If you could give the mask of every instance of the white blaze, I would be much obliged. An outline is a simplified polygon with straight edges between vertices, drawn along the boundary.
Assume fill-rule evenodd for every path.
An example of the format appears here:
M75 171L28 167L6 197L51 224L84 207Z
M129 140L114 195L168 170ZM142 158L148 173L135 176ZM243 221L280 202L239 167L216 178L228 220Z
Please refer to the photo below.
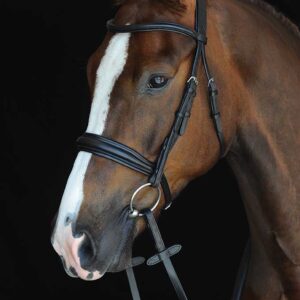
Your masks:
M109 104L111 93L117 80L121 74L127 61L130 33L122 33L114 35L111 39L104 55L97 70L96 83L88 125L87 132L93 133L101 135L103 133L109 109ZM79 152L67 182L60 206L53 239L53 245L57 253L64 256L67 265L74 267L80 276L83 270L78 270L79 266L75 266L70 262L79 261L70 251L70 243L78 244L72 236L70 226L66 226L65 222L68 215L76 219L76 218L84 197L83 190L83 185L85 174L92 154L84 152Z

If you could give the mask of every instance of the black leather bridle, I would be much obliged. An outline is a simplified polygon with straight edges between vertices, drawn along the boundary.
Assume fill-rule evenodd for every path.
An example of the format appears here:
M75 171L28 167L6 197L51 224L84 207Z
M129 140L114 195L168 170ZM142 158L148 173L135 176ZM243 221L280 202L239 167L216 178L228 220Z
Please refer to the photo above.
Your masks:
M219 109L217 103L217 89L216 84L209 70L205 50L205 46L207 42L206 33L206 0L196 0L195 22L195 26L194 30L178 24L164 22L156 23L147 23L127 25L116 25L113 20L107 21L107 30L113 33L130 33L141 32L164 31L175 33L187 36L193 39L195 43L194 57L189 77L186 83L181 101L175 116L173 124L169 133L162 144L160 154L155 162L150 161L133 149L121 143L103 136L87 132L77 139L78 150L89 152L95 155L108 159L148 176L149 185L158 188L161 186L164 193L165 201L165 209L169 208L172 202L172 197L166 177L164 174L164 169L168 156L179 137L184 135L191 113L194 97L195 99L198 82L197 74L200 58L203 64L208 83L208 93L211 115L219 142L220 146L220 157L224 156L225 148ZM166 249L162 240L156 222L150 209L143 212L147 223L153 234L156 243L156 247L159 253L148 261L148 265L154 264L154 262L163 262L170 277L179 299L187 299L187 298L170 260L170 256L179 252L181 246L177 245ZM130 267L127 272L132 292L134 299L140 299L132 269ZM133 214L132 210L129 214Z
M175 116L174 122L168 135L163 142L159 156L155 162L150 161L133 149L123 144L100 135L87 132L77 139L78 150L89 152L95 155L106 158L143 174L149 177L149 182L154 187L161 185L165 196L166 208L170 206L172 202L172 198L167 179L164 174L164 169L168 156L172 149L178 138L184 134L191 114L191 111L198 83L197 74L200 58L202 58L206 76L208 81L208 91L211 114L220 146L220 156L223 157L225 149L224 140L220 118L220 114L217 103L217 89L216 84L209 70L205 52L205 45L207 41L206 34L206 0L196 0L195 29L193 30L182 25L164 22L158 23L149 23L126 25L115 25L113 20L107 21L107 29L113 33L128 33L139 32L166 31L184 35L192 38L196 41L194 57L190 74L185 86L181 102Z

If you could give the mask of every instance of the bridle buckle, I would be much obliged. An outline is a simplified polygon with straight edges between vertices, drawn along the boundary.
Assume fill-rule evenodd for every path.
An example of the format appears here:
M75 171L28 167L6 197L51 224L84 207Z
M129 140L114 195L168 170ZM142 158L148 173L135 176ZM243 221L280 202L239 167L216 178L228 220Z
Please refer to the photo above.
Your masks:
M187 81L187 83L189 83L193 80L197 87L199 83L197 77L193 76L191 76Z

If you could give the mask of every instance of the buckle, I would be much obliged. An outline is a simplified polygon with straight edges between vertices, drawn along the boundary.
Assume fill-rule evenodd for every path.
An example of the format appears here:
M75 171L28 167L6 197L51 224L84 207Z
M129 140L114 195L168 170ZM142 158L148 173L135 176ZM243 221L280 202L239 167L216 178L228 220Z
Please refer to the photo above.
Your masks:
M197 77L193 76L192 76L188 79L187 83L189 83L193 80L197 87L199 83Z

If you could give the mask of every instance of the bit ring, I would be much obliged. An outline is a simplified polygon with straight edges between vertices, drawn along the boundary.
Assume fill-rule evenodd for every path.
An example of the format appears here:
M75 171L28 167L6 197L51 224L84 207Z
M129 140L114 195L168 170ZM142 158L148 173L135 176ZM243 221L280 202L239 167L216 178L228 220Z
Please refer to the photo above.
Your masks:
M130 205L129 214L131 218L140 217L142 217L144 214L135 209L133 205L136 195L142 190L147 187L151 187L152 185L151 183L147 183L140 186L140 187L136 189L131 198ZM160 186L158 187L156 187L156 189L158 193L157 199L156 201L150 210L153 212L157 207L160 201L161 197L161 190Z

